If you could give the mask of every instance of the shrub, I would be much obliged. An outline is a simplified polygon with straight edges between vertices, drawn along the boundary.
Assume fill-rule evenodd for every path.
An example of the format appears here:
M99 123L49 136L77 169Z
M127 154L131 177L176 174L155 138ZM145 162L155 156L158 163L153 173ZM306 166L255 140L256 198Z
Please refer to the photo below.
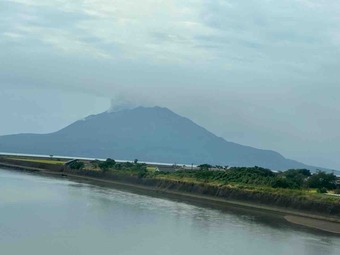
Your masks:
M79 170L83 169L85 165L84 164L84 163L79 161L75 161L73 162L68 166L72 169L76 169Z
M209 164L202 164L197 167L199 167L201 171L207 171L211 168L213 167Z
M317 189L317 193L327 193L327 189L324 187L319 188Z
M138 178L142 178L146 177L147 173L146 169L141 169L143 170L138 171Z
M108 170L113 168L113 166L114 168L116 164L115 160L109 158L104 162L100 162L98 163L98 167L104 172L108 171Z
M274 188L285 188L296 189L301 187L299 183L297 183L289 178L277 177L272 181L271 186Z

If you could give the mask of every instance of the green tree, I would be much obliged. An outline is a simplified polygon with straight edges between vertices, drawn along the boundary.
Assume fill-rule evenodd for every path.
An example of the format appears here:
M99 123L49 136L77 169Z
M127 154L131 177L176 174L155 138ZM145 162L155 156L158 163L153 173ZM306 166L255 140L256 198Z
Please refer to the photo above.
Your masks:
M109 169L113 169L114 168L116 164L115 160L114 160L110 158L109 157L106 161L102 162L99 163L98 166L103 172L107 172Z
M109 157L106 161L106 164L109 165L110 169L111 168L116 164L115 160L114 160L110 158Z
M292 188L301 188L304 186L307 179L311 174L309 170L305 169L291 169L279 174L281 175L287 179L291 186L289 187Z
M320 188L318 188L317 191L317 193L327 193L327 189L324 187Z
M114 167L114 169L119 170L123 169L122 168L122 163L116 163Z
M315 188L319 189L323 188L330 189L335 189L336 185L335 184L336 180L336 176L332 173L327 173L323 171L318 171L318 172L309 177L307 181L307 186L311 188Z
M75 161L71 163L70 163L69 167L72 169L80 170L84 168L85 164L83 162L79 161Z
M296 188L300 188L300 186L298 185L290 179L283 177L277 177L272 181L271 186L274 188L289 188L293 189Z
M200 170L205 171L207 171L211 168L213 167L209 164L202 164L198 166L200 169Z

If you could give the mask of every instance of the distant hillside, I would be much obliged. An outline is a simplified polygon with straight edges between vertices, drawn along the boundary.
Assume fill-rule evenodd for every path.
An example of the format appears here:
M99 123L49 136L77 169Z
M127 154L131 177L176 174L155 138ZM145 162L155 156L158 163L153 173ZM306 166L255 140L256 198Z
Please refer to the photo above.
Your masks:
M260 166L278 170L283 170L291 168L313 168L299 162L287 159L278 153L270 150L262 150L229 142L215 135L186 118L180 116L166 108L156 107L151 108L140 107L130 110L124 110L112 113L106 112L97 115L93 115L78 121L57 132L49 134L21 134L4 136L0 137L0 151L5 152L62 155L90 157L123 159L132 160L136 158L145 161L184 164L195 164L208 163L216 165L243 166Z

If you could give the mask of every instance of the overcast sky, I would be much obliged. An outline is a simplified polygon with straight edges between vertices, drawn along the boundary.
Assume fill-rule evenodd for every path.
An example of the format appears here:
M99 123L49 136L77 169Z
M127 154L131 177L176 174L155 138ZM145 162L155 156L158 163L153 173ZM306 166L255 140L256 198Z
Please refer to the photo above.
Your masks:
M30 0L0 0L0 112L1 116L0 135L23 132L45 133L55 131L80 118L107 110L112 99L113 107L144 105L149 106L158 105L167 107L185 116L227 140L260 148L275 150L290 158L314 165L340 169L340 0L334 0L194 0Z

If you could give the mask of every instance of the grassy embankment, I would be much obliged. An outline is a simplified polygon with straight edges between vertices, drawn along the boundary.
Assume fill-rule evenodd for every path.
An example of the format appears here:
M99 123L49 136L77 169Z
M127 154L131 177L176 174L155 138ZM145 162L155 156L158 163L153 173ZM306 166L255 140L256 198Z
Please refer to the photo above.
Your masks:
M268 169L258 167L248 168L242 167L215 171L203 170L195 171L181 170L171 173L156 171L155 167L137 163L118 163L111 161L102 163L98 162L88 162L81 166L86 171L102 171L108 174L112 174L124 176L134 176L143 179L147 179L169 181L180 183L195 184L201 184L207 186L237 190L250 193L265 194L271 194L277 196L293 197L294 199L332 203L336 204L340 204L340 197L332 195L340 191L335 188L335 180L331 174L327 174L321 173L321 177L317 179L317 175L313 175L307 170L291 170L284 172L275 173ZM324 179L330 178L329 180L321 182L318 179Z
M316 188L302 188L298 189L282 188L274 188L268 185L260 184L255 184L239 182L232 180L229 181L222 178L220 179L208 179L197 177L195 173L176 173L168 174L160 173L155 175L148 175L152 178L174 181L178 181L188 183L205 184L221 188L228 188L250 192L259 193L268 193L276 195L281 195L285 196L290 197L300 198L304 200L310 200L323 202L340 203L340 197L333 196L329 195L335 191L329 191L329 193L318 193Z

